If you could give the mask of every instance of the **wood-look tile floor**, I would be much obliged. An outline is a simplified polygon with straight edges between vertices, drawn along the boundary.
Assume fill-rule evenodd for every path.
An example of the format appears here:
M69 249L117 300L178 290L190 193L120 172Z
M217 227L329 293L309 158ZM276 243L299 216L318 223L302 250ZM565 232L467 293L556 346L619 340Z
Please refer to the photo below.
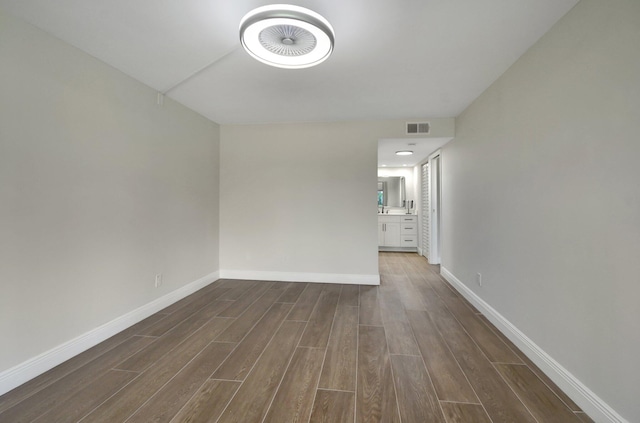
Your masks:
M337 423L392 422L415 423L519 423L588 422L592 421L479 313L439 276L437 266L429 265L424 258L412 253L380 253L381 286L365 286L220 280L27 383L0 397L0 422L148 422Z

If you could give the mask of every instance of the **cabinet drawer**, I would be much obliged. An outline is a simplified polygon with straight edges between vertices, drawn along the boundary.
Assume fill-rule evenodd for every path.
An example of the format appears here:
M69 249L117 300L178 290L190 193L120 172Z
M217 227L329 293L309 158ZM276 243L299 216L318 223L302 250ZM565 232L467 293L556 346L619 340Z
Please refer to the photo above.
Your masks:
M401 247L417 247L417 237L415 236L402 236L401 239Z
M417 234L417 224L413 223L402 223L401 226L401 233L404 234Z
M381 223L397 223L401 222L400 217L401 216L387 215L379 215L378 218L378 222Z
M401 216L401 223L417 223L417 216L413 215L403 215L405 216Z

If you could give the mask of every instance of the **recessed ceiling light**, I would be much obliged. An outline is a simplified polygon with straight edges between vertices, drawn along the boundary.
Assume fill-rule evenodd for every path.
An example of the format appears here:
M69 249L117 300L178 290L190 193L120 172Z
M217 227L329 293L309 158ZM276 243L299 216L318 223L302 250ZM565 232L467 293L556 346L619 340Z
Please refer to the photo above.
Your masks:
M394 154L401 156L406 156L414 154L412 153L414 152L409 150L406 150L402 151L396 151L396 153Z
M385 164L380 165L383 167L384 167L388 166Z
M257 8L245 15L240 22L240 39L243 46L248 53L256 59L264 63L275 67L296 69L314 66L326 60L332 52L334 43L334 31L329 22L322 16L308 9L293 5L277 4Z

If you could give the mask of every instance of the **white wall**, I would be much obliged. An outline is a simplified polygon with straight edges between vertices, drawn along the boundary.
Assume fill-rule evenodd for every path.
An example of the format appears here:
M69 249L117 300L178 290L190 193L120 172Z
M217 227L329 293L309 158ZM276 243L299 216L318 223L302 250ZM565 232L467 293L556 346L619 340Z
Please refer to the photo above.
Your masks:
M380 138L403 137L405 121L374 122L265 125L222 125L221 130L221 205L220 262L222 276L258 279L280 279L372 283L378 280L377 251L377 145ZM453 136L453 119L432 119L432 137Z
M0 221L0 372L72 339L218 269L218 214L219 126L166 98L164 108L156 105L156 92L76 49L20 21L0 14ZM154 289L154 274L164 273L164 286Z
M617 1L582 0L456 120L456 139L443 148L443 266L498 311L627 421L640 422L638 387L640 347L640 184L640 48L640 1ZM476 271L484 275L481 289L473 283Z

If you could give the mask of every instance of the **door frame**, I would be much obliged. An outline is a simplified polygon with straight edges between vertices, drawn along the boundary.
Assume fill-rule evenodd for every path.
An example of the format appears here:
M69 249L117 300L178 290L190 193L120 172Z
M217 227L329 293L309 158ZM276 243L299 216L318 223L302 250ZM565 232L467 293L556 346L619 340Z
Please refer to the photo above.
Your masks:
M428 259L430 264L440 264L441 258L441 225L442 215L441 211L442 195L442 158L441 149L438 149L428 157L429 167L429 191L430 201L429 220L430 228L429 255Z

